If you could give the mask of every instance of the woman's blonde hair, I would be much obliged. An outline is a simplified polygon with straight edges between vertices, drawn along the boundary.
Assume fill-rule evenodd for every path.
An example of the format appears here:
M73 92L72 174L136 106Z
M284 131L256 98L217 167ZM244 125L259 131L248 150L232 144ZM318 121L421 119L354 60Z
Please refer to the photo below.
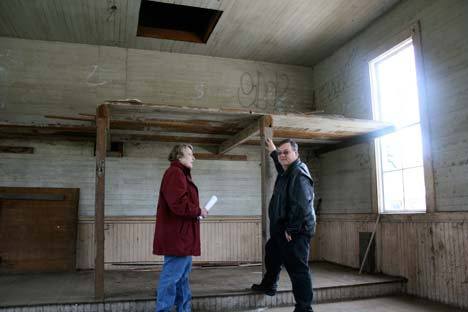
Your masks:
M193 151L193 146L189 144L176 144L172 149L168 157L168 160L171 161L177 160L183 157L184 155L184 151L185 149L189 149Z

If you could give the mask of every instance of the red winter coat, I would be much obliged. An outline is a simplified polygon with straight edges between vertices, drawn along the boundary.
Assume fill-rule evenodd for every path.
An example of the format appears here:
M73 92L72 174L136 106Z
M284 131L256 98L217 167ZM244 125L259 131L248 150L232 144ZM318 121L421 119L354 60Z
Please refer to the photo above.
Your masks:
M177 160L171 162L170 166L166 171L163 177L160 188L156 219L156 225L153 246L153 254L159 255L176 256L200 256L200 226L198 217L201 213L199 202L198 190L191 177L190 169L186 167Z

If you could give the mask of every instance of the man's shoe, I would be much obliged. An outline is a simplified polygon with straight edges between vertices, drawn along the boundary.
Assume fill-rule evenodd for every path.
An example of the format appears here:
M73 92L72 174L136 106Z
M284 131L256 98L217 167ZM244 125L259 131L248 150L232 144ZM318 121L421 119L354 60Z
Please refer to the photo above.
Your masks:
M272 287L268 287L262 284L253 284L251 287L252 290L262 292L266 295L270 296L274 296L276 293L276 289Z

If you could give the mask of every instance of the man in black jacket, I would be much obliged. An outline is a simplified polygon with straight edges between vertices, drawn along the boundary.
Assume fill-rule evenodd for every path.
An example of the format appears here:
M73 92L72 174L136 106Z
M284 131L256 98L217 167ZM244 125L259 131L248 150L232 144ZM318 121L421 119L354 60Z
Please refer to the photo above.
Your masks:
M282 264L284 265L291 279L293 293L296 303L294 312L312 311L312 305L313 294L311 278L308 264L310 241L315 232L316 220L313 205L314 196L313 181L306 165L299 159L298 146L294 140L288 139L281 141L277 150L272 140L268 139L266 143L278 173L272 197L269 205L270 237L265 246L265 260L266 272L260 284L253 284L252 289L272 296L276 294L277 285Z

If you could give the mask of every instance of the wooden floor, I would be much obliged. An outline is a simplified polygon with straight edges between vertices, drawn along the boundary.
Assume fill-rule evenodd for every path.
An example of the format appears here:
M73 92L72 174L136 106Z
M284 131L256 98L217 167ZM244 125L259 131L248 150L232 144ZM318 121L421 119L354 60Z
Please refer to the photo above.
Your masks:
M94 282L93 277L93 271L83 271L72 273L13 274L0 276L0 306L13 306L25 304L43 304L80 302L93 301ZM252 283L258 283L261 279L261 266L239 266L234 267L203 268L194 268L191 276L192 296L223 295L248 291ZM149 299L155 297L155 290L160 270L140 271L142 270L122 271L105 271L105 289L106 299L113 300L136 299ZM314 289L344 286L390 282L401 279L382 275L358 275L355 270L336 265L321 262L311 265ZM286 272L282 272L279 287L280 292L291 290L291 285Z
M65 305L72 306L78 304L115 304L110 310L117 311L121 305L123 312L125 304L134 304L136 311L151 311L154 304L156 286L159 275L159 270L147 270L105 271L105 293L106 297L104 302L96 302L93 297L94 288L93 271L85 271L69 273L13 274L0 276L0 311L10 308L20 311L22 307L28 306L30 311L40 311L46 305ZM251 292L250 287L252 283L258 283L261 279L261 266L237 266L235 267L201 268L194 268L191 277L194 311L227 311L268 306L272 307L288 305L294 302L291 290L291 285L286 272L282 272L278 294L274 298ZM393 294L401 292L404 280L400 278L381 275L359 275L356 270L322 262L312 264L311 268L313 280L315 302L322 302L352 299Z
M368 299L331 303L317 304L312 306L315 312L385 312L458 312L465 311L448 306L439 304L416 298L407 296L397 296L393 297L388 297ZM293 311L294 307L290 306L289 307L275 308L260 308L253 310L247 310L243 312L289 312Z

